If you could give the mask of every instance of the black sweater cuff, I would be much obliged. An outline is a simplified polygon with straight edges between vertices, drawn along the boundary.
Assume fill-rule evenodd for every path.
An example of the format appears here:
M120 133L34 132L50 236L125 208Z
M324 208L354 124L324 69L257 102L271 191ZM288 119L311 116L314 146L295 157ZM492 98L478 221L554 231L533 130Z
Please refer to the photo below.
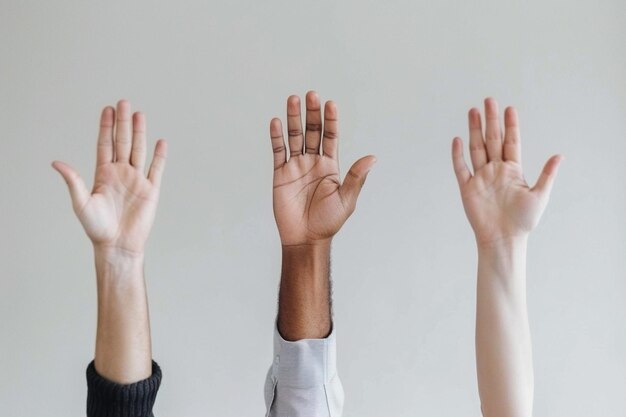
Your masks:
M157 363L152 360L152 375L148 378L132 384L124 385L110 381L98 374L93 361L88 365L86 373L88 389L87 402L87 417L154 417L152 410L162 378L161 370Z

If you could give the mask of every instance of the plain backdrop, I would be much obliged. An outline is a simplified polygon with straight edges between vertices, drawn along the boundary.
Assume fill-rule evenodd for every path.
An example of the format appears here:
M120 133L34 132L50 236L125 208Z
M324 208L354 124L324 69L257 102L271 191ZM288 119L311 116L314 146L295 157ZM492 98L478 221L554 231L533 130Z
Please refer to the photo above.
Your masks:
M150 146L160 137L168 139L170 151L156 223L150 238L146 264L155 357L165 372L155 409L156 416L261 416L264 412L262 388L271 353L281 252L271 206L272 157L267 127L272 116L284 117L286 96L314 89L338 103L340 118L340 155L343 174L355 159L370 152L378 157L353 215L333 242L333 273L339 368L346 392L345 417L479 416L474 356L475 254L473 235L464 215L450 161L450 141L457 134L467 140L466 111L489 95L518 108L521 119L525 173L532 184L550 154L566 155L549 206L529 245L528 296L535 365L535 416L618 417L626 416L626 162L626 1L609 1L261 1L46 1L0 0L0 416L79 416L85 414L85 369L94 352L96 308L95 281L91 247L71 209L66 186L49 164L55 158L73 164L90 184L93 174L98 119L101 108L125 97L147 114Z

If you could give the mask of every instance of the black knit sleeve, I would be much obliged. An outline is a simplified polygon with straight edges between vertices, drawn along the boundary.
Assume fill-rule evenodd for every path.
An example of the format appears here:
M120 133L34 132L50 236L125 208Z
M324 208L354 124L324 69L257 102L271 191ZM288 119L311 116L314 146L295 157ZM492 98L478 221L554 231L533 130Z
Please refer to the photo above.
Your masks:
M87 402L87 417L154 417L152 410L162 378L161 370L156 362L152 361L152 375L148 378L129 385L118 384L106 379L98 374L93 361L88 365L86 373L88 389Z

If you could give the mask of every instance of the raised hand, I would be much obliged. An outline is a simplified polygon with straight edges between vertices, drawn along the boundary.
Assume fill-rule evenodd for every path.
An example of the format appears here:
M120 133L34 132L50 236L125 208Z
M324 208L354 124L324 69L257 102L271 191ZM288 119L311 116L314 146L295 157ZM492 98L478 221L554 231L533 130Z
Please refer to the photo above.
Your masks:
M117 249L134 253L142 253L155 216L159 193L159 188L165 164L167 148L165 140L159 140L156 145L152 162L147 176L143 173L146 157L146 124L145 117L140 111L131 115L130 103L122 99L117 105L117 110L111 107L104 108L102 112L97 147L97 156L95 178L93 188L90 192L77 172L66 163L55 161L52 165L62 176L68 185L74 210L93 244L98 248Z
M289 149L289 160L287 154L281 121L277 118L272 120L270 126L271 139L274 155L273 205L275 217L283 246L306 245L321 243L328 243L355 209L358 196L368 173L375 162L374 156L367 156L355 161L341 184L338 161L338 121L336 104L331 101L326 102L324 107L323 124L319 96L311 91L306 94L306 131L303 133L300 98L296 96L289 96L287 103L287 125Z
M533 407L534 381L531 343L526 300L526 266L527 236L538 222L546 206L561 158L558 154L548 160L536 184L531 189L524 179L522 171L518 116L513 108L507 108L504 117L505 131L503 136L499 125L497 103L488 97L485 101L486 130L483 136L480 113L476 108L469 111L470 149L474 175L470 172L464 160L462 141L458 138L454 139L452 149L453 164L460 188L465 211L476 235L478 254L476 326L476 354L478 383L482 412L485 417L508 416L531 416Z
M144 263L144 246L154 220L159 194L159 187L164 169L167 149L165 141L161 140L157 142L148 175L144 174L146 154L146 124L144 115L138 112L131 115L130 103L121 99L116 108L106 107L102 112L98 140L95 179L93 188L90 192L76 171L63 162L55 161L52 165L62 176L68 185L74 210L94 246L98 294L98 321L96 337L95 369L98 374L112 381L122 384L129 384L148 378L152 371L151 342L146 289L143 273Z
M474 174L469 171L464 159L462 142L460 138L454 138L452 149L453 165L459 185L466 214L476 235L478 244L487 244L506 239L526 236L537 224L547 204L553 183L562 157L558 155L553 156L547 161L539 178L532 188L525 181L522 170L520 138L518 117L515 109L511 107L506 108L504 118L505 130L503 136L499 123L498 107L495 99L487 98L485 102L486 129L483 135L480 110L473 108L469 111L470 151Z

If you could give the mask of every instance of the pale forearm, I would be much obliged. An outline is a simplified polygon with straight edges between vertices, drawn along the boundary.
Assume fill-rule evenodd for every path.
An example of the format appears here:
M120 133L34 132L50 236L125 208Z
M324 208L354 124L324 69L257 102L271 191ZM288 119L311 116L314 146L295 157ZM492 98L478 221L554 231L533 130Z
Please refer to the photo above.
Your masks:
M521 238L500 241L494 244L479 246L477 295L476 346L478 381L483 413L487 417L526 417L532 415L533 393L533 376L532 353L526 301L526 256L527 238Z
M152 363L151 344L146 290L143 272L144 261L143 254L131 253L108 249L96 248L94 252L97 276L98 302L98 320L96 342L95 366L98 373L109 380L123 384L133 383L151 376Z
M562 157L555 155L548 160L535 185L531 187L525 180L522 168L520 131L518 115L514 107L507 107L504 113L504 131L501 127L497 102L492 98L485 98L484 130L480 111L474 107L468 112L469 144L473 173L466 164L461 138L454 138L452 145L452 160L466 214L475 233L478 246L478 270L476 328L476 346L478 379L483 415L487 417L531 417L533 404L533 374L531 342L526 303L526 252L528 235L537 225L546 206L558 167Z
M331 330L331 303L329 274L330 264L330 242L322 244L314 245L303 245L283 247L282 254L282 270L279 299L278 328L283 338L293 341L303 339L323 338L327 337Z

